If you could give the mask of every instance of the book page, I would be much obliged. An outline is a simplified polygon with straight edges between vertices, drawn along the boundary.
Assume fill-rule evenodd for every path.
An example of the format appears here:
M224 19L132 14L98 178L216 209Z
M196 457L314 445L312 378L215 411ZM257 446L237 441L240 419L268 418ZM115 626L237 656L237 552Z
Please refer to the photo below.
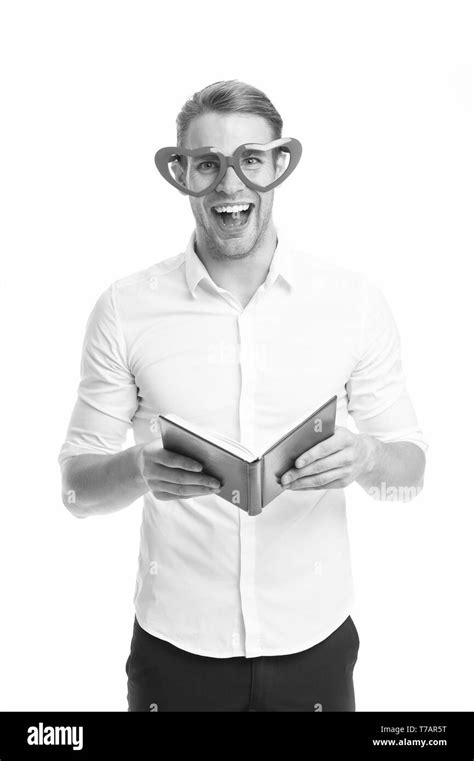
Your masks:
M247 447L233 439L221 435L199 424L193 423L173 413L170 413L162 416L209 441L223 448L248 462L252 462L256 459L253 453Z

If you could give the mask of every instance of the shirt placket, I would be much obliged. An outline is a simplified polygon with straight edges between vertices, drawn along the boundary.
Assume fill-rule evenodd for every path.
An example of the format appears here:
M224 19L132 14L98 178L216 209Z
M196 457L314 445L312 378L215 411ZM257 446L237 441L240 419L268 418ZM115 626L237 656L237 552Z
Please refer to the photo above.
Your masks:
M259 655L261 651L259 618L256 595L256 537L257 521L255 517L249 517L247 512L239 510L239 521L241 560L240 573L240 592L245 634L244 650L247 657ZM240 351L239 356L241 376L241 388L239 410L241 442L253 451L255 442L255 402L257 369L256 365L257 357L254 326L256 297L253 298L252 304L239 314L238 320Z

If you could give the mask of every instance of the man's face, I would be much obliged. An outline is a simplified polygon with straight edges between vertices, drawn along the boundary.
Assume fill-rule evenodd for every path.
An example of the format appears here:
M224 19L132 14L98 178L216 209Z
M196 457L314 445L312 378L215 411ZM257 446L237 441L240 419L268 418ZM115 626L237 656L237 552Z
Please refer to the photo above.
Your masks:
M190 197L191 206L196 222L198 241L202 240L211 256L215 258L242 258L250 254L262 238L271 221L273 201L273 190L263 193L248 188L237 175L232 167L228 167L226 173L214 191L201 197ZM261 116L248 114L230 114L211 112L195 118L189 124L184 146L190 150L210 145L225 155L231 155L239 145L247 143L268 143L275 139L270 123ZM204 162L201 157L200 162L188 159L186 171L186 184L196 189L209 185L209 173L216 170L213 164ZM268 164L260 170L266 173L265 181L269 183L279 175L279 164L275 165L272 152L268 152ZM249 204L249 210L241 213L239 218L217 212L216 208ZM252 167L252 158L247 163Z

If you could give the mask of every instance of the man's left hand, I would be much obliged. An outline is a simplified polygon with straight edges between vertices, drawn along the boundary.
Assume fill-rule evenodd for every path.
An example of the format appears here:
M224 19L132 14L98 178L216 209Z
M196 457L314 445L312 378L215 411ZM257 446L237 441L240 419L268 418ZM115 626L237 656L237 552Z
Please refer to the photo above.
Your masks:
M334 434L305 452L296 459L295 466L282 475L281 484L284 489L288 488L293 490L318 489L335 489L344 488L354 481L370 472L374 461L374 452L376 441L368 435L352 433L349 429L341 426L336 426ZM288 482L284 479L289 478Z

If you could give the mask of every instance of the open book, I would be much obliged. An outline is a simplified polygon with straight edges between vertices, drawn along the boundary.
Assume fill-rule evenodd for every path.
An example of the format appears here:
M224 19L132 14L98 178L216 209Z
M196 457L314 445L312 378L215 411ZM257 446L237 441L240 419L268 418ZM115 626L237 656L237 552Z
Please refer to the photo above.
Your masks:
M263 508L283 491L278 479L288 470L293 467L296 459L307 450L334 434L337 400L337 396L334 396L323 405L288 432L263 453L256 455L240 443L185 420L174 414L159 415L163 444L165 449L190 457L202 463L204 469L200 472L218 478L222 485L222 490L217 495L246 511L251 517L260 514Z

